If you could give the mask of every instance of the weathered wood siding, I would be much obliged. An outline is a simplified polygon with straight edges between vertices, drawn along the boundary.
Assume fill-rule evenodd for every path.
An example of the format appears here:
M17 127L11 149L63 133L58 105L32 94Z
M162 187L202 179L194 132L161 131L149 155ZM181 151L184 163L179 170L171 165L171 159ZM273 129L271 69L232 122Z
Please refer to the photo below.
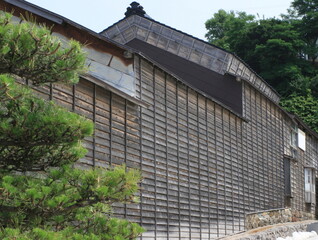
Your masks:
M140 81L139 92L141 99L152 105L147 109L141 109L141 139L143 171L145 177L141 199L141 218L148 231L144 234L142 239L208 239L244 229L244 209L240 203L243 193L238 176L242 176L243 168L240 163L242 159L241 142L241 130L242 120L189 88L168 75L145 60L136 63Z
M87 117L95 123L95 131L93 136L86 139L85 144L89 151L85 158L78 161L78 167L107 166L121 164L140 169L144 179L141 185L140 203L132 205L117 205L115 209L117 215L140 223L147 230L140 239L145 240L192 240L196 239L205 240L212 239L244 230L245 213L289 206L300 211L314 211L315 204L304 204L304 167L310 166L318 168L318 143L316 138L306 134L306 151L297 150L299 154L296 160L291 160L291 190L293 198L285 202L284 189L284 155L290 155L290 130L293 121L275 103L280 97L243 63L235 57L203 42L168 27L137 16L127 18L108 30L108 37L118 40L122 35L127 42L135 37L183 57L188 60L222 73L229 72L243 79L243 119L191 89L146 60L137 56L133 59L124 55L126 50L64 19L62 25L54 24L44 16L38 16L38 22L52 26L52 32L63 40L73 38L83 43L90 43L85 49L88 53L87 64L91 67L87 75L88 80L82 79L76 86L50 85L34 88L35 92L41 97L53 100L70 110ZM18 16L25 13L24 9L2 2L0 10L13 11L16 16L13 20L17 22L21 20ZM126 99L134 101L134 96L150 107L139 106ZM127 99L103 88L110 86L116 92Z
M289 159L290 163L291 179L290 183L291 185L291 198L286 197L286 206L296 210L308 212L315 213L316 204L305 204L305 200L304 198L305 194L304 179L304 168L309 166L316 168L316 180L318 177L318 172L317 174L318 164L318 143L317 138L306 132L306 150L304 151L297 147L297 157L294 159ZM291 131L295 126L302 128L299 124L286 117L284 123L284 141L285 153L288 157L292 155L291 150Z
M133 205L116 205L116 214L140 223L147 231L140 239L144 240L165 239L196 239L207 240L244 230L245 213L250 212L285 207L283 156L288 134L287 128L288 124L283 112L273 103L248 84L243 83L244 113L245 121L191 89L142 58L135 57L136 94L141 100L151 105L147 108L138 106L84 79L75 86L54 85L37 88L38 94L55 101L71 110L87 117L96 123L96 129L93 137L86 140L85 144L89 150L87 156L79 162L79 167L100 166L126 163L128 167L140 168L144 179L141 185L140 203ZM307 142L309 150L304 153L306 161L311 161L313 155L317 156L317 140L309 138ZM303 189L303 168L297 165L292 167L295 174L294 180L299 184L292 189ZM306 210L301 190L297 190L294 207L302 210Z
M246 164L248 182L245 196L249 196L249 211L256 211L284 207L284 182L283 159L283 116L281 110L273 103L258 91L245 82L244 87L244 102L245 116L248 121L243 124L243 149L244 155L243 160Z
M135 71L140 72L140 80L139 93L142 100L151 104L150 108L141 110L142 163L149 163L151 171L148 175L154 177L148 182L146 177L144 183L148 190L146 195L142 195L142 201L151 198L154 209L150 223L142 217L144 225L149 231L144 235L144 239L196 239L210 239L239 231L244 229L244 217L247 212L284 207L283 137L283 115L280 109L273 103L248 84L244 84L244 103L246 122L167 75L147 61L141 60L140 65ZM166 174L166 179L158 177ZM150 189L147 185L153 185Z
M152 218L150 222L144 221L144 225L149 231L144 235L144 239L210 239L243 230L245 213L285 207L284 182L284 145L290 144L288 140L290 132L285 130L289 120L278 106L245 81L244 86L244 116L247 122L235 116L211 101L203 97L164 73L147 61L141 60L137 64L136 72L140 72L139 96L152 106L147 109L141 109L141 131L143 162L149 162L152 170L148 175L153 177L149 183L145 178L145 186L154 184L152 188L147 188L147 195L142 195L142 199L151 199L155 209L152 213ZM298 199L291 207L300 211L313 211L314 205L305 205L304 200L304 166L317 160L317 139L307 136L307 150L299 155L299 162L305 163L293 166L297 183L295 194ZM146 149L154 149L151 153L145 154ZM158 176L164 176L166 170L166 181Z

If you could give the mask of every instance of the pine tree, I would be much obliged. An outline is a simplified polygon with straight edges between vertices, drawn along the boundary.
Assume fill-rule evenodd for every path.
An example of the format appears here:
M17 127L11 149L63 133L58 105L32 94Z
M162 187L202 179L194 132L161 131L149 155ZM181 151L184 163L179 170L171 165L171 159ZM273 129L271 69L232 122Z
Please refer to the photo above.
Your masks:
M5 13L0 16L0 170L0 239L83 239L128 240L135 239L143 230L140 226L123 219L112 218L112 204L120 202L125 203L136 202L135 194L138 188L141 177L137 170L127 170L125 166L107 169L98 169L82 170L74 168L72 164L85 155L87 151L82 145L82 139L93 134L93 126L92 122L55 104L51 101L46 101L35 96L29 88L16 82L17 79L31 81L33 85L60 82L67 84L74 84L78 81L79 75L84 69L85 56L79 43L71 40L66 48L57 38L52 37L48 28L26 21L19 24L10 23L11 15Z

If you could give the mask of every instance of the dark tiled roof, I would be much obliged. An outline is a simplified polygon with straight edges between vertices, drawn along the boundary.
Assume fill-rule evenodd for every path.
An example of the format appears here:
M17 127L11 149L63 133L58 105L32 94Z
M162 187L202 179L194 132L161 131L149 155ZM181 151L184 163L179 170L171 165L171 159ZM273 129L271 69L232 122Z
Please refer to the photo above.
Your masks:
M260 79L278 96L280 96L276 90L269 84L259 75L242 59L235 53L227 50L211 43L196 37L192 35L179 30L167 25L153 19L147 16L142 16L138 15L138 16L149 20L155 23L159 24L172 30L180 33L199 41L203 43L214 47L230 54L234 55L240 61L252 72ZM123 17L125 18L121 19L110 26L106 28L102 31L99 33L101 34L119 23L129 17Z
M199 65L161 49L137 39L135 39L126 44L135 49L162 66L171 73L184 81L187 85L204 93L222 103L236 113L240 115L242 114L242 86L240 82L236 81L235 77L228 75L224 75L217 73Z
M153 19L147 15L146 16L142 16L138 15L139 16L146 19L153 21L155 23L159 24L172 30L180 33L190 37L201 42L212 46L221 50L229 53L233 54L235 54L227 50L216 45L210 43L206 41L196 37L190 34L184 32L162 23ZM101 34L119 23L129 17L124 17L124 18L119 20L110 26L101 31L100 34Z

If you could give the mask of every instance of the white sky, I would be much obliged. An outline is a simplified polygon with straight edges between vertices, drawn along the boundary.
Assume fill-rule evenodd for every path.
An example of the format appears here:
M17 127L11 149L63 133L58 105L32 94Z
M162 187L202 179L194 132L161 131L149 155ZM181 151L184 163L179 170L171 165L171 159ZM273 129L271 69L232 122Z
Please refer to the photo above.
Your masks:
M291 4L292 0L197 0L193 1L187 0L137 0L144 8L147 14L155 20L172 27L192 35L201 39L205 39L204 35L206 34L205 21L212 17L214 13L221 9L228 11L232 10L237 11L244 11L250 14L259 14L260 18L277 17L282 13L286 13ZM133 0L44 0L27 0L30 2L63 16L96 32L99 32L123 18L127 8Z

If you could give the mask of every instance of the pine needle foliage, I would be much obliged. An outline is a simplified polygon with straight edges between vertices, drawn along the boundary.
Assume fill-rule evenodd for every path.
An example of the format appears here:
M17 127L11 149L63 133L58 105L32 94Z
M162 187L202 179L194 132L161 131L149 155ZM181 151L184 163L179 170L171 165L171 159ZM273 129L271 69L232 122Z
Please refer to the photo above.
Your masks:
M19 24L12 24L10 21L13 15L6 13L0 13L0 74L13 74L23 78L32 80L33 84L38 85L44 83L62 82L67 83L78 83L78 73L82 71L85 60L85 55L81 49L81 45L76 41L70 40L67 47L63 47L62 42L55 37L51 35L50 30L44 26L38 26L36 23L25 21Z
M74 162L85 155L87 151L82 145L81 141L84 137L89 136L93 133L93 126L92 122L74 113L72 113L50 101L46 101L36 97L32 94L31 90L18 84L11 78L5 75L0 75L0 168L19 171L35 171L44 170L49 167L54 167Z
M141 227L135 223L131 223L124 219L117 219L112 217L111 205L115 203L133 203L138 200L134 194L138 189L138 185L140 181L140 173L135 170L126 171L125 166L121 166L107 170L99 168L92 170L81 170L67 166L51 169L46 175L12 175L5 171L0 173L2 179L0 186L2 194L0 196L0 224L4 227L4 231L0 232L0 239L4 236L14 239L18 237L22 239L102 239L109 240L118 239L122 240L127 239L134 239L143 231Z
M141 180L141 176L139 171L120 166L114 168L82 170L74 168L72 164L85 155L87 151L82 144L84 138L92 135L94 127L92 122L57 105L52 101L46 101L35 96L30 88L14 81L19 78L30 80L35 85L58 82L68 84L73 84L77 82L80 74L85 70L85 56L79 43L71 40L66 46L50 35L50 30L43 26L38 26L34 23L25 21L19 24L10 22L12 15L1 12L0 17L0 239L15 240L132 240L137 238L144 230L137 224L124 219L113 218L112 205L116 203L134 203L139 200L135 197Z

